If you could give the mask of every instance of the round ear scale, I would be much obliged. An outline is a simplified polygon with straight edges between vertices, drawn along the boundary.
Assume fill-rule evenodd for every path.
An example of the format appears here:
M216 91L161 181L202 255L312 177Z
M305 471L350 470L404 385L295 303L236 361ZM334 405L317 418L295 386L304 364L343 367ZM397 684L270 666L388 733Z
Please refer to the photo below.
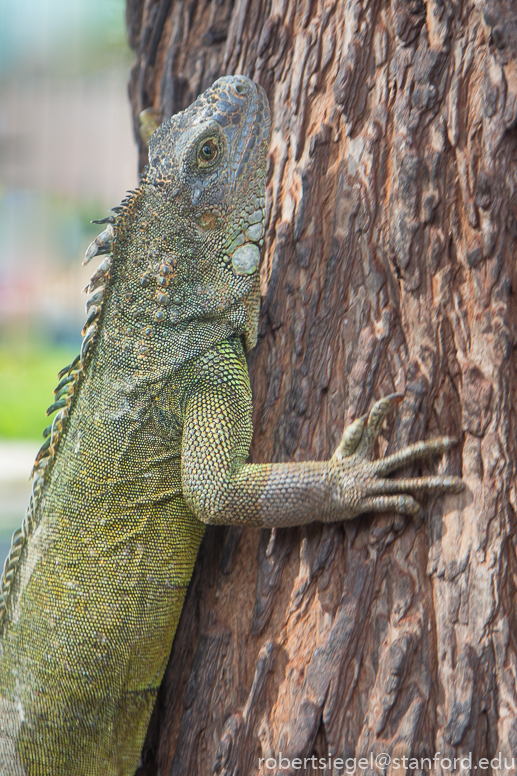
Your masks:
M231 258L233 270L236 275L249 275L254 273L258 268L260 261L260 251L257 245L253 243L246 243L235 250Z

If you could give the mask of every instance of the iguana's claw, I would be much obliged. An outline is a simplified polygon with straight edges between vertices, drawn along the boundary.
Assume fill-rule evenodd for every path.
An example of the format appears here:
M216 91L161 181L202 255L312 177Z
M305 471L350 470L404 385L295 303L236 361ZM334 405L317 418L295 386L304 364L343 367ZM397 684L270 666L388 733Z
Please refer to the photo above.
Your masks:
M374 470L377 475L387 475L421 458L428 457L441 454L457 444L457 439L450 437L438 437L430 440L426 440L410 445L395 453L384 458L374 462Z
M355 453L361 457L369 457L379 434L383 421L391 409L402 400L403 395L394 393L383 398L375 403L369 413L362 416L345 427L341 441L331 460L338 461Z
M161 122L156 110L149 107L140 112L138 117L139 121L139 134L141 139L145 146L149 146L150 139L155 130L157 129Z
M333 455L331 460L338 461L350 456L355 452L361 441L368 416L364 415L345 427L341 441Z
M360 457L369 458L372 453L383 423L390 410L401 402L403 398L402 394L393 393L379 400L375 403L370 411L365 431L356 452Z
M390 409L404 398L399 394L392 394L375 403L368 416L362 416L345 429L342 439L331 460L335 467L338 509L350 518L366 512L395 511L422 520L423 514L421 506L408 492L419 493L427 491L433 493L443 491L458 492L465 488L462 479L454 476L430 476L400 479L386 479L386 475L421 458L443 453L458 442L455 438L441 437L412 444L385 458L371 461L371 455L383 422ZM336 516L330 519L344 519Z

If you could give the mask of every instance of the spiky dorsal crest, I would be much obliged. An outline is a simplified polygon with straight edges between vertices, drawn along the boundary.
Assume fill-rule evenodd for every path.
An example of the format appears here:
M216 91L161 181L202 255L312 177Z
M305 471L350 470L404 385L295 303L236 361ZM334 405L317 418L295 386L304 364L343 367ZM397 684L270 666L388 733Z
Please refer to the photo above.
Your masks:
M80 353L72 362L61 370L58 375L59 381L54 391L55 399L45 413L49 416L56 412L51 422L43 431L44 442L37 454L32 473L32 490L27 511L21 526L13 535L10 550L5 562L0 584L0 630L6 621L9 598L18 565L28 537L34 530L38 504L45 482L46 473L54 456L72 405L72 400L78 389L91 355L98 329L102 306L113 260L112 252L117 236L117 228L126 217L139 190L128 192L121 204L112 210L116 215L93 221L106 227L87 249L83 263L87 265L97 254L105 257L93 274L88 285L83 290L91 295L86 304L86 322L82 332L83 337Z

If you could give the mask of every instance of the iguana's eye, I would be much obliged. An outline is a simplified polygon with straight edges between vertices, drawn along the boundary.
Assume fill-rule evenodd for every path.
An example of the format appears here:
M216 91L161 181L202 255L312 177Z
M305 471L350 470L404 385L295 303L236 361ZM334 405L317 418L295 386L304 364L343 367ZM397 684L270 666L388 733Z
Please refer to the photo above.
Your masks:
M213 164L217 158L219 153L218 147L214 141L210 139L203 140L198 148L197 157L198 161L201 166L209 166Z

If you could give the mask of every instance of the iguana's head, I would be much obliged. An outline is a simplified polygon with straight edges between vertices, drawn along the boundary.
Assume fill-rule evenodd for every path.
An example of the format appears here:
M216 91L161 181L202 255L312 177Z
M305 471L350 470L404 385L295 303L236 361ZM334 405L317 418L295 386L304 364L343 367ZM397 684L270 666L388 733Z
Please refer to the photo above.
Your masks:
M237 274L251 274L258 265L258 244L263 237L265 216L264 210L266 161L270 129L270 112L267 98L263 89L244 76L227 76L219 79L190 106L161 125L152 136L149 148L149 167L146 179L154 185L164 187L182 209L184 215L196 222L204 232L215 234Z
M168 299L162 314L173 323L197 317L205 318L232 308L238 303L251 319L243 326L249 346L254 345L258 296L258 269L265 228L265 188L267 153L270 130L270 112L267 98L263 89L243 75L221 77L191 105L162 124L151 137L149 149L149 166L142 182L155 213L154 226L150 223L151 251L162 268L164 279L156 278Z

